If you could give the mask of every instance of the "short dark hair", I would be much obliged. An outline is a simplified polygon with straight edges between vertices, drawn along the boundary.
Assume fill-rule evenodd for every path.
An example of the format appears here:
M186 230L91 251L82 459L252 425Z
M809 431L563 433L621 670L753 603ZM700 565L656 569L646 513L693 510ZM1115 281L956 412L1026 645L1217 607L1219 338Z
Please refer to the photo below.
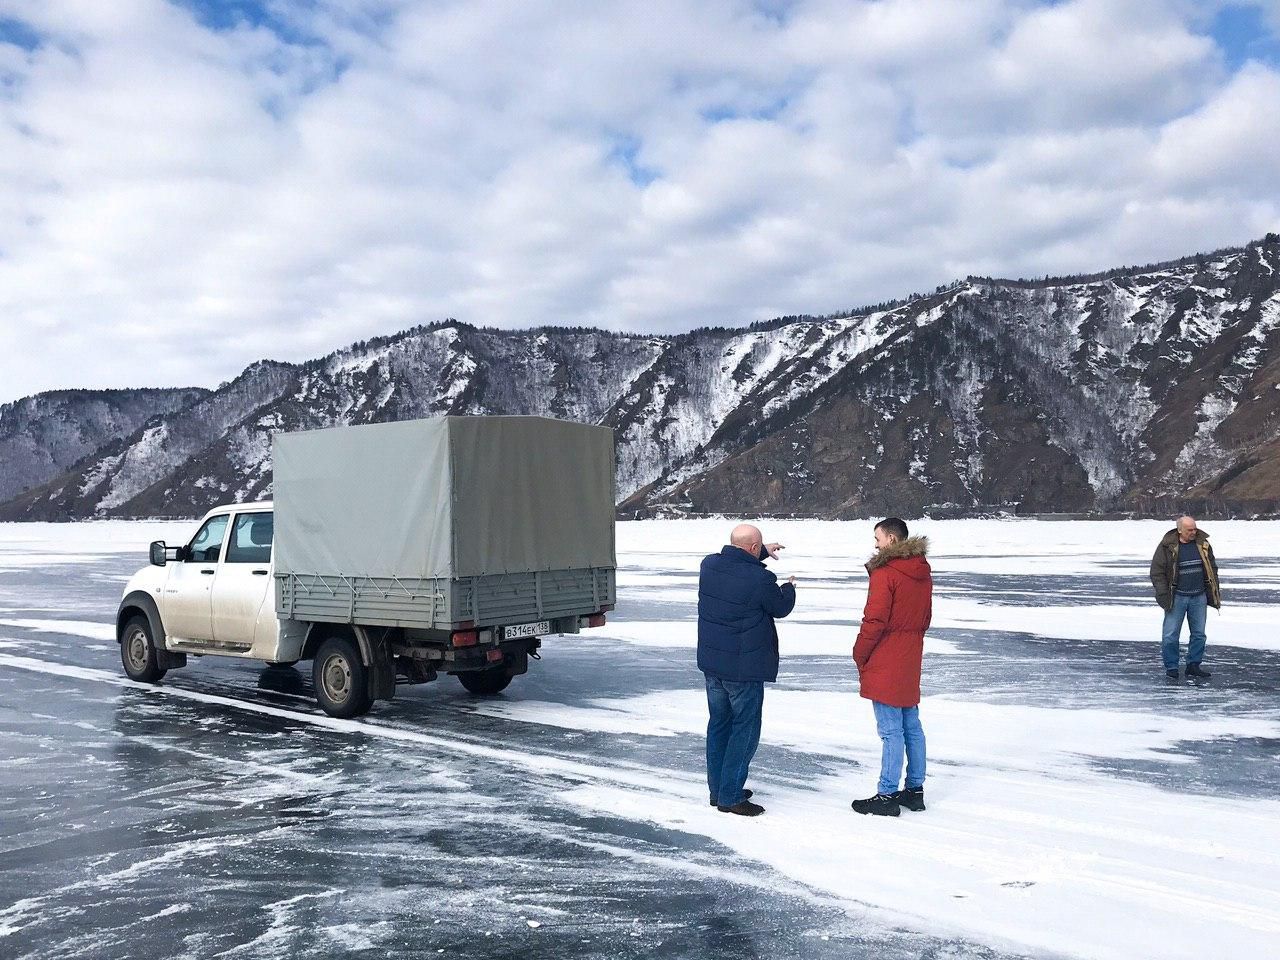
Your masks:
M895 517L890 517L882 520L875 525L875 529L882 530L886 535L895 537L900 540L905 540L908 536L908 529L906 524L902 519Z

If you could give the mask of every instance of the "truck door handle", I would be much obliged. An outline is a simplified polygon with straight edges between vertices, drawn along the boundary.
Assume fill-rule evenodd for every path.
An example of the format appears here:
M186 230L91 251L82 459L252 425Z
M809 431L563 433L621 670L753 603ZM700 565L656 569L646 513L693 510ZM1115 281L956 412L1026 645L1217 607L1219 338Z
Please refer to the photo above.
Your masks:
M208 569L203 569L199 572L204 575L214 575L215 571Z
M258 576L266 576L269 572L266 570L253 570L251 574Z

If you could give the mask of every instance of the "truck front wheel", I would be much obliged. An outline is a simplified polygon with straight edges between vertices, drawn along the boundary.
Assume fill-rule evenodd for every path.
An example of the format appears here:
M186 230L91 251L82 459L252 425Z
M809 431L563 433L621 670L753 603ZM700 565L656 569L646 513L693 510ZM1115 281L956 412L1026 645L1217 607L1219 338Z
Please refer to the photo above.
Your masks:
M142 616L135 616L128 621L121 636L121 659L126 674L133 680L146 683L153 683L159 681L167 671L158 666L158 657L148 620Z
M322 642L313 662L313 682L318 703L328 715L340 718L351 718L367 713L372 703L368 690L369 681L367 669L363 663L355 643L343 637L331 637Z
M466 690L475 695L494 695L504 690L512 681L512 676L504 667L479 671L470 671L457 674L459 680Z

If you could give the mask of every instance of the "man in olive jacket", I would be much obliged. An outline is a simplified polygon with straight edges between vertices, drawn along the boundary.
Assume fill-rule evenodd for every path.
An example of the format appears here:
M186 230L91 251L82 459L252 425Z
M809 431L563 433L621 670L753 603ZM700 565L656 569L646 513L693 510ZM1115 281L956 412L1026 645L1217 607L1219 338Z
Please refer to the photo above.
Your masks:
M1167 677L1177 679L1179 675L1179 641L1183 620L1187 620L1190 635L1186 659L1186 678L1191 679L1207 679L1211 674L1201 666L1206 642L1205 631L1208 605L1220 610L1221 602L1217 563L1206 532L1197 528L1195 518L1185 515L1178 518L1175 528L1164 535L1157 547L1151 563L1150 574L1156 601L1165 611L1162 634L1162 656Z

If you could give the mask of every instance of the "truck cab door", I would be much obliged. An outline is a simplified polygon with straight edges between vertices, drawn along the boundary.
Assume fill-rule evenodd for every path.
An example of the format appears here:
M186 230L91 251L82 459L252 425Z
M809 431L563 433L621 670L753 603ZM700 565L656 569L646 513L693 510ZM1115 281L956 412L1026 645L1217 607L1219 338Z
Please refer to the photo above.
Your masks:
M219 646L247 649L253 644L259 616L266 603L273 583L270 569L273 533L273 513L265 511L238 513L233 522L223 561L219 567L213 584L212 603L213 637Z
M229 521L229 514L220 514L207 519L188 546L186 552L189 559L172 564L164 586L161 614L166 633L170 638L198 642L208 642L213 639L211 602L212 590Z

